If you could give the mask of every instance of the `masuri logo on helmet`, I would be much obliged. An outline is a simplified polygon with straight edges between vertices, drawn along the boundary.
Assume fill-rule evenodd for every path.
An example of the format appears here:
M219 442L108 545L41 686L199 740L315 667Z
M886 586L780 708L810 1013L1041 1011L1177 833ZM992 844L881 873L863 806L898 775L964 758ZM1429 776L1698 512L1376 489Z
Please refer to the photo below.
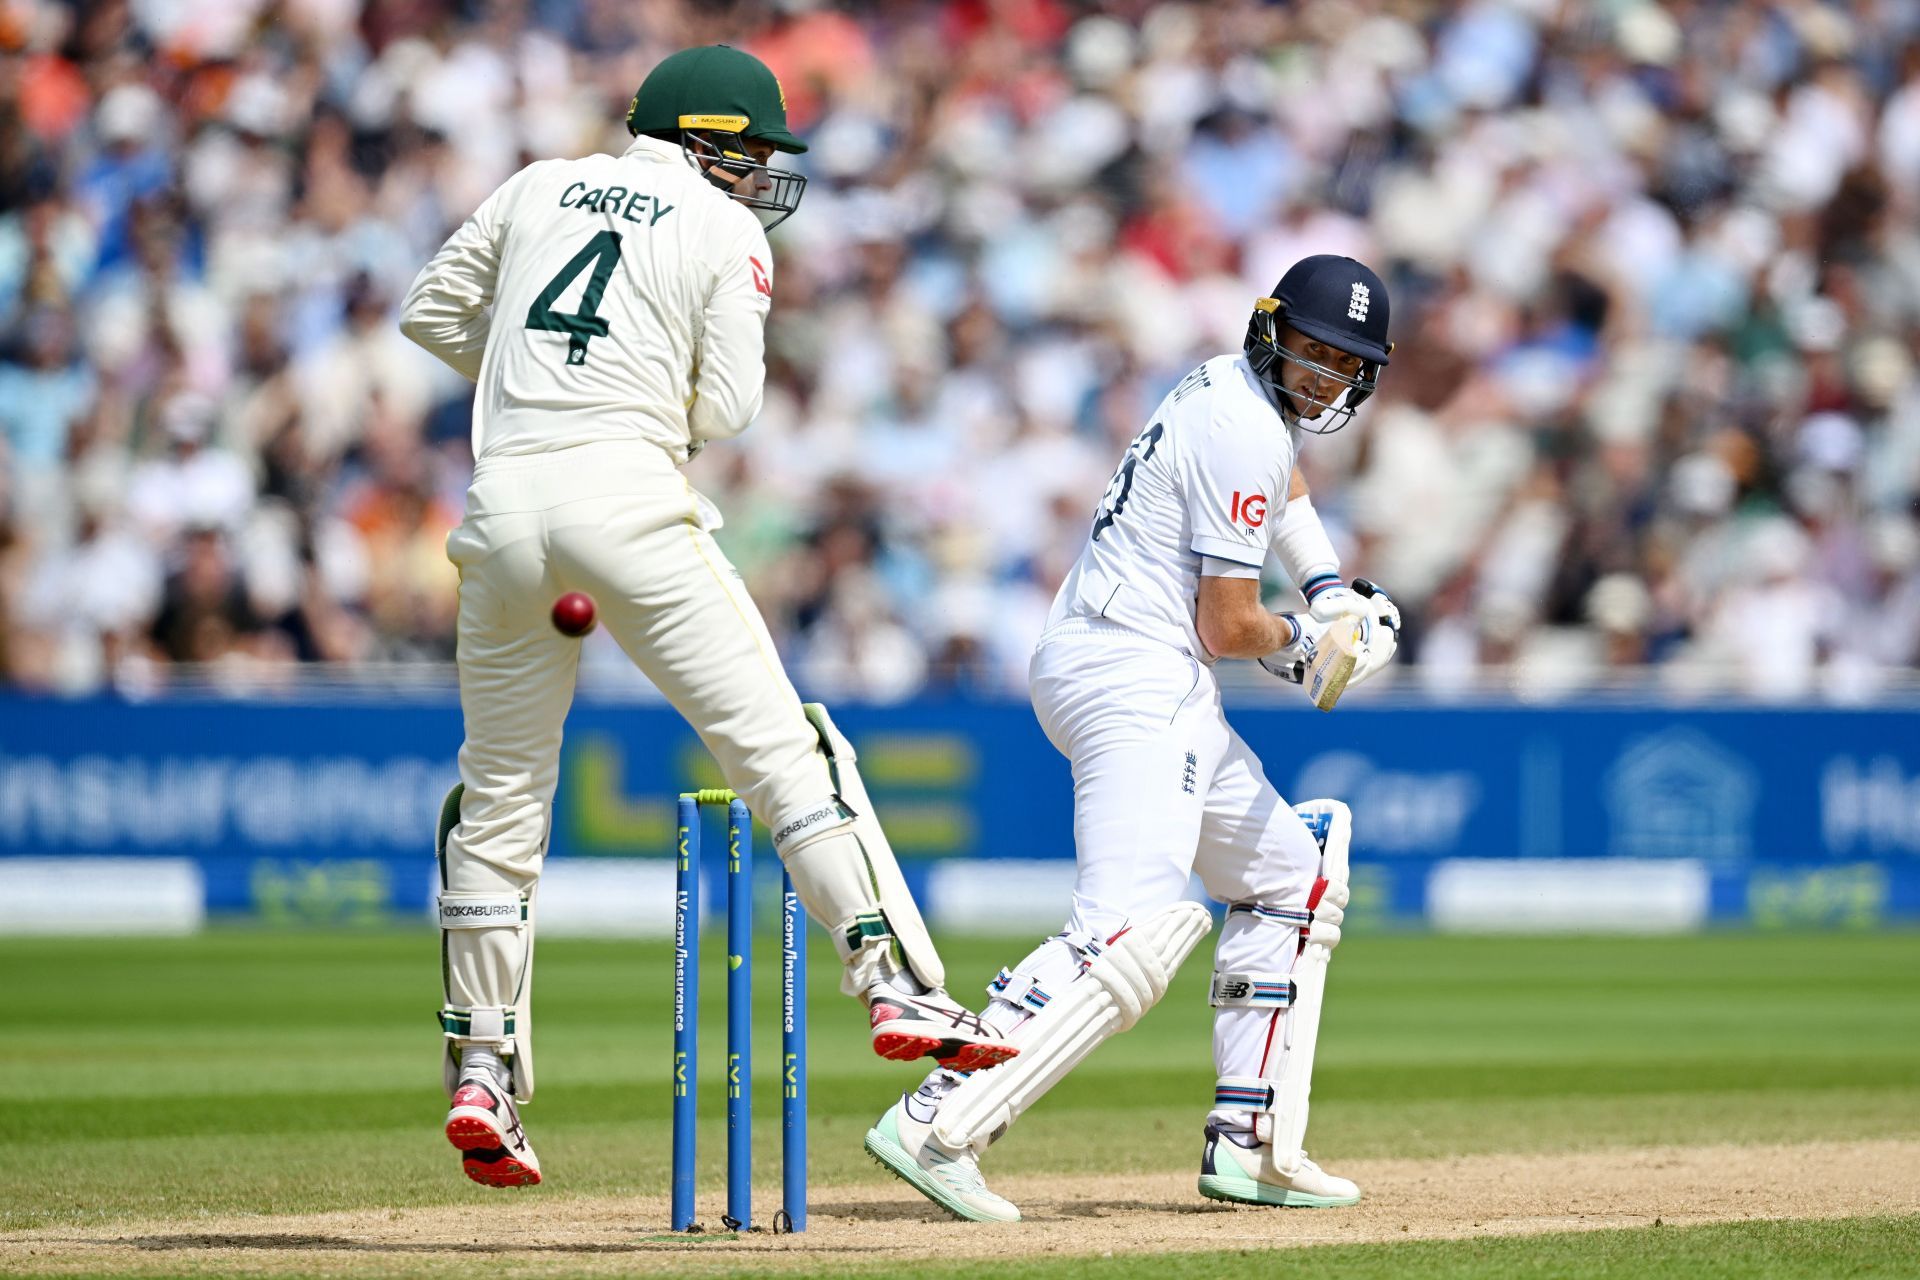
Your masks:
M755 161L745 143L756 140L787 154L805 153L808 145L788 130L784 90L771 69L753 55L723 44L680 50L664 59L650 72L630 102L626 122L629 133L679 143L688 157L720 187L749 208L776 215L764 222L768 230L793 213L804 193L806 176Z

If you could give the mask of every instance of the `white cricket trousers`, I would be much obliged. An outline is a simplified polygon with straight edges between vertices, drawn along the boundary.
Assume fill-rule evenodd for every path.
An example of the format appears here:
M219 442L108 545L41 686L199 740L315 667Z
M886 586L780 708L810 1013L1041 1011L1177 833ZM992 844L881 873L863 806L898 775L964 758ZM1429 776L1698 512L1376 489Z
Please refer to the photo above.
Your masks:
M1032 703L1047 737L1072 763L1077 877L1065 935L1110 939L1129 923L1183 898L1194 872L1209 896L1231 907L1216 946L1215 971L1282 976L1290 973L1300 947L1300 923L1321 862L1318 845L1300 818L1269 782L1258 758L1226 721L1214 672L1190 653L1102 619L1059 622L1042 637L1030 666ZM1279 1077L1285 1037L1275 1035L1284 1013L1262 1008L1222 1007L1216 1011L1213 1041L1218 1075ZM1050 940L1014 970L1029 973L1061 965L1066 950ZM1247 1112L1215 1109L1214 1120L1235 1127L1251 1127Z
M476 468L464 522L447 538L448 555L461 572L456 651L466 739L458 757L464 803L446 852L446 889L464 893L527 892L539 876L551 819L564 720L573 695L580 642L555 630L549 617L553 601L566 591L583 590L595 598L600 623L699 734L727 782L769 828L831 800L834 790L825 757L752 599L709 533L709 509L657 445L604 442L533 455L483 459ZM508 931L470 930L449 934L448 1002L457 1007L511 1004L529 956L508 945Z

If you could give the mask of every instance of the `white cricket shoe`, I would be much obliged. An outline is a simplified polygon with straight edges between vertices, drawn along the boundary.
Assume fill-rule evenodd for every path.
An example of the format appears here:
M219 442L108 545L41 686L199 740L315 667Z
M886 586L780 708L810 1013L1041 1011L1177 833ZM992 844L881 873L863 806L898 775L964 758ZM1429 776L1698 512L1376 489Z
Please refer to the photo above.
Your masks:
M536 1186L541 1181L540 1164L528 1141L511 1097L498 1086L491 1072L478 1067L461 1075L445 1124L447 1140L463 1153L463 1168L469 1178L484 1185L500 1187Z
M969 1009L941 990L912 995L882 981L869 989L867 998L873 1049L881 1058L905 1062L931 1056L942 1067L964 1072L991 1067L1015 1057L1020 1051Z
M1207 1125L1198 1190L1207 1198L1245 1204L1284 1207L1341 1207L1357 1204L1362 1196L1355 1182L1326 1173L1301 1152L1300 1167L1293 1175L1282 1174L1275 1163L1272 1145L1264 1142L1248 1148L1236 1140L1238 1136Z
M972 1149L950 1150L933 1138L931 1118L925 1122L915 1120L908 1110L906 1096L890 1108L866 1135L864 1147L875 1160L955 1217L975 1222L1013 1222L1021 1219L1017 1206L988 1190Z

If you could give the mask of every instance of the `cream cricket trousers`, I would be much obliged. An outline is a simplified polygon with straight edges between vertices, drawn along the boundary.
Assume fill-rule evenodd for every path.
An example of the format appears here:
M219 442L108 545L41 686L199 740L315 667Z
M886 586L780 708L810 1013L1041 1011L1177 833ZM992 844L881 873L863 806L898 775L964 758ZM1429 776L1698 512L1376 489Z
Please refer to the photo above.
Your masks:
M456 651L466 739L458 757L464 792L459 823L447 841L443 889L464 894L530 893L538 879L550 827L564 721L575 686L579 643L551 626L551 603L568 590L586 591L596 600L600 623L702 738L730 786L769 828L829 801L835 793L827 762L753 601L708 531L718 520L658 447L648 444L600 443L540 454L481 460L469 491L466 519L448 538L448 555L461 572ZM447 1003L456 1008L526 1005L532 945L530 929L449 930L446 957ZM524 1044L531 1032L523 1012L519 1038Z
M1068 620L1044 634L1030 665L1033 707L1048 738L1072 763L1077 878L1065 936L1108 940L1133 920L1182 899L1196 872L1207 894L1230 908L1216 946L1215 971L1278 977L1291 973L1320 861L1319 844L1267 778L1260 760L1226 721L1214 672L1189 653L1104 620ZM1275 1035L1282 1014L1263 1008L1223 1006L1216 1011L1213 1042L1218 1075L1278 1077L1285 1041ZM1016 973L1059 964L1066 949L1050 941L1015 968ZM1251 1121L1244 1114L1215 1111L1215 1120L1245 1128Z

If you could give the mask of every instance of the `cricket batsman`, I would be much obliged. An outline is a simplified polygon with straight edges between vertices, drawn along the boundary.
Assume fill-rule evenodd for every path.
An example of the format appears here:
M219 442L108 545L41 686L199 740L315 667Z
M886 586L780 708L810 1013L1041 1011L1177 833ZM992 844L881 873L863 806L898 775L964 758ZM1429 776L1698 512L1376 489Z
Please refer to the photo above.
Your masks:
M626 122L634 140L623 154L532 163L495 191L420 272L403 304L402 331L477 385L473 429L474 473L464 521L448 538L448 555L461 572L457 650L465 739L439 842L448 1137L472 1180L491 1186L536 1185L542 1177L516 1108L534 1095L530 1002L537 891L580 646L549 623L549 608L564 592L585 591L626 653L698 732L730 786L767 826L809 914L830 932L845 966L841 989L868 1006L873 1049L887 1059L931 1057L964 1070L995 1064L1018 1051L945 993L942 964L871 807L850 747L822 706L801 704L754 604L712 536L720 516L677 469L709 442L738 435L760 410L774 267L765 231L795 211L806 178L770 165L773 153L807 150L788 129L783 91L772 71L750 54L722 45L687 49L662 60L632 97Z
M1341 938L1350 814L1335 800L1289 806L1224 715L1213 665L1222 658L1253 659L1281 678L1315 684L1338 636L1344 687L1365 680L1394 656L1400 616L1389 598L1367 583L1349 587L1296 464L1302 433L1338 430L1374 391L1390 356L1388 290L1373 270L1350 258L1320 255L1297 262L1252 313L1243 354L1215 356L1185 376L1130 445L1096 510L1083 551L1059 591L1030 665L1033 707L1049 739L1073 764L1077 880L1065 928L994 979L983 1019L1021 1053L992 1071L938 1070L892 1107L866 1136L867 1151L938 1205L967 1220L1016 1221L1018 1208L986 1187L977 1158L1043 1093L1110 1035L1128 1029L1163 996L1176 969L1212 925L1206 908L1183 900L1192 872L1227 911L1211 978L1217 1082L1205 1124L1199 1190L1210 1198L1259 1205L1338 1206L1358 1202L1358 1187L1309 1161L1303 1148L1307 1096L1327 955ZM1303 593L1307 612L1274 614L1261 607L1259 575L1270 546Z

